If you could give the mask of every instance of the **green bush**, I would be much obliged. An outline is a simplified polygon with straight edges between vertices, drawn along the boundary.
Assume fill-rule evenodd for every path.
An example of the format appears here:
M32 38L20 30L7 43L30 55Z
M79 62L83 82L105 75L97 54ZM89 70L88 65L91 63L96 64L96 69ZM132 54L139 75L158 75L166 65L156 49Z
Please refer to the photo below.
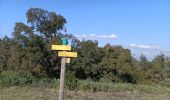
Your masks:
M47 78L49 77L41 78L37 78L32 76L28 74L21 73L12 71L4 71L0 73L0 85L1 87L6 86L26 86L26 85L46 87L55 87L59 86L59 80L57 79Z
M1 80L0 81L0 86L21 86L28 85L32 83L33 77L28 75L19 73L12 71L5 71L1 73L0 76Z
M78 80L74 75L73 73L66 73L66 77L65 80L66 78L65 84L68 89L73 90L77 89L78 85Z
M105 82L97 82L89 80L79 80L78 84L79 82L79 84L77 88L80 90L92 91L94 92L98 91L109 92L115 92L130 91L138 91L148 93L160 93L162 91L164 93L168 92L168 93L170 92L170 88L165 87L160 85L155 84L149 85L134 84L126 83L121 83Z
M80 83L79 88L79 89L86 90L91 90L92 86L92 83L87 80L85 81L79 81L79 85Z
M57 79L45 78L41 78L37 79L37 77L32 83L31 85L37 87L58 87L59 85L59 80Z
M156 84L148 85L135 84L123 83L116 83L102 80L104 81L100 82L102 81L83 80L79 80L73 76L75 75L73 74L67 73L66 75L66 79L65 84L67 89L72 90L82 90L95 92L99 91L108 92L113 92L130 91L138 91L148 93L168 93L166 92L170 93L170 89L169 86L170 80L168 79L160 83L161 85ZM46 77L47 78L36 78L32 76L26 74L10 71L5 71L1 73L0 74L0 87L7 86L23 86L48 87L58 87L59 85L59 80Z
M161 85L163 86L170 87L170 78L166 79L165 80L160 82Z
M103 91L107 92L111 91L112 87L113 87L113 83L111 82L97 82L89 80L79 80L79 87L77 87L81 90L88 90L89 92L89 90L94 92L99 91Z

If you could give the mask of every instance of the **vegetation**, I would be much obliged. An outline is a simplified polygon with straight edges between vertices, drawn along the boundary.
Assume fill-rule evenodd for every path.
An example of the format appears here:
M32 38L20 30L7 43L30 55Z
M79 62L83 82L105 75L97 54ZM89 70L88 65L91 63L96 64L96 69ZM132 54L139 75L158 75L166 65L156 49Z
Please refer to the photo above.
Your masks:
M65 92L65 99L68 100L104 100L102 99L109 100L160 100L158 99L168 100L170 99L169 94L170 96L170 89L165 88L160 86L156 86L138 85L128 84L122 83L124 84L117 83L119 84L114 84L113 87L109 90L112 90L112 92L108 92L104 91L105 92L99 91L100 92L88 91L69 91L68 88ZM6 88L6 87L0 89L0 99L2 100L6 99L4 100L40 100L44 99L53 100L57 100L58 98L58 87L54 88L44 87L37 86L39 87L32 87L28 86L22 87L18 87L14 86L16 87L10 87ZM94 83L97 85L102 84L100 83ZM92 83L89 84L93 84L93 81ZM84 83L83 81L82 83Z
M140 56L140 60L135 59L132 55L130 50L122 47L122 46L106 44L104 47L99 47L97 41L87 40L80 41L71 34L67 34L66 31L65 25L67 21L64 17L59 14L38 8L32 8L27 11L26 15L27 19L27 23L16 22L13 33L11 38L6 36L0 40L0 87L9 86L32 86L53 87L57 88L60 71L60 58L56 56L56 52L52 51L51 48L51 44L61 44L61 37L67 37L71 41L71 45L74 51L78 51L78 58L72 59L71 64L67 65L66 78L66 87L71 90L85 90L93 92L99 91L112 92L132 91L155 92L159 94L162 90L163 91L170 94L169 86L170 88L170 58L161 53L157 56L150 62L143 54ZM151 83L154 86L146 86Z

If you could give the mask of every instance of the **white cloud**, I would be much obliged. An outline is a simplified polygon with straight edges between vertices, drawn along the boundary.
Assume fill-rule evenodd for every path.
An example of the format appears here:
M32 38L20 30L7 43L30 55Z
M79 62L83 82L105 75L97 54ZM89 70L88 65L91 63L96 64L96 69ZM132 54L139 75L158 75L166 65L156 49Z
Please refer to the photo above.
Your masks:
M107 35L103 35L91 34L85 34L83 35L79 35L75 36L78 37L80 39L114 39L119 38L114 34Z
M136 44L129 44L129 46L133 48L137 48L150 49L161 49L159 45L148 45Z
M163 49L163 51L168 52L170 52L170 49Z
M98 38L105 39L112 39L119 38L114 34L110 34L112 35L99 35Z

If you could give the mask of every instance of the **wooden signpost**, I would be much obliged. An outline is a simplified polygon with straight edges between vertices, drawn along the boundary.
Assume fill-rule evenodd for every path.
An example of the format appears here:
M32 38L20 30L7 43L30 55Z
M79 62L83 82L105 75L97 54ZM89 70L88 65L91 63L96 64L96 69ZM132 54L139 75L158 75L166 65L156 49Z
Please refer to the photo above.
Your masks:
M75 57L77 57L77 52L69 52L67 51L71 51L71 46L68 46L68 40L64 38L63 40L62 38L62 45L52 45L52 50L58 50L59 52L58 51L58 56L62 57L61 63L61 67L60 80L60 85L59 96L59 100L64 100L64 85L65 71L66 63L70 63L70 58Z

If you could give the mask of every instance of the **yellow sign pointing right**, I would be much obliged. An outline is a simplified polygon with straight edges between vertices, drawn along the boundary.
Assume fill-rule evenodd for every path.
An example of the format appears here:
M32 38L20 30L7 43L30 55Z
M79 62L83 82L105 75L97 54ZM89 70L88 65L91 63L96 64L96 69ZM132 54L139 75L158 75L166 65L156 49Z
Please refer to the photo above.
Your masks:
M59 51L58 54L58 56L63 57L77 57L77 52L69 52L63 51Z
M70 64L68 63L70 63L70 58L66 58L66 63Z

